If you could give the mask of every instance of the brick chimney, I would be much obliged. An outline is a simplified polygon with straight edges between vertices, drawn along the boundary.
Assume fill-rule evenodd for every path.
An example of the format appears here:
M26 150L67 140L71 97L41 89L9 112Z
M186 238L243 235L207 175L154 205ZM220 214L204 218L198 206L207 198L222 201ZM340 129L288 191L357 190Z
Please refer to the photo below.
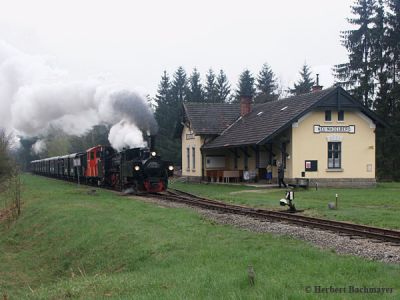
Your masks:
M319 91L321 91L323 88L323 86L319 85L319 74L316 74L317 78L316 79L316 83L313 87L312 85L312 92Z
M248 96L241 96L240 101L240 114L242 117L246 115L251 112L251 109L252 97Z

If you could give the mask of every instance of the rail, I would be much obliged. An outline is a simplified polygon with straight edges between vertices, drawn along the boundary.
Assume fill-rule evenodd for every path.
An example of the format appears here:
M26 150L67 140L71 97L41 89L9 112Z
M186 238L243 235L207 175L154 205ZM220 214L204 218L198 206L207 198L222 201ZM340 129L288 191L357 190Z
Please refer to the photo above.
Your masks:
M169 201L179 202L207 209L217 210L223 212L249 216L255 218L273 221L281 221L307 227L316 228L344 234L351 236L356 236L373 239L381 241L390 242L400 246L400 231L393 230L343 222L305 216L289 213L270 210L253 208L245 206L227 203L215 200L211 200L187 193L182 191L169 189L166 193L160 193L155 195Z

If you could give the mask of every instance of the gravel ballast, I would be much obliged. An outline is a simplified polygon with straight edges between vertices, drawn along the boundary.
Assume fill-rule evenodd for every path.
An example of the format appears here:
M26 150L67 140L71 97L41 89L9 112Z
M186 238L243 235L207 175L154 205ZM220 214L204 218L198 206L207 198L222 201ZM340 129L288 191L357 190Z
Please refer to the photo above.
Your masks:
M340 254L356 255L367 259L379 261L387 263L400 263L400 247L389 243L381 242L374 240L355 237L355 238L336 233L279 222L272 222L264 220L255 219L251 217L240 215L225 213L221 213L213 210L209 210L167 200L156 198L134 197L138 199L165 207L176 208L186 208L190 207L199 213L204 217L213 221L219 224L231 225L236 227L254 232L265 233L270 233L282 235L286 235L306 241L322 249L331 249Z

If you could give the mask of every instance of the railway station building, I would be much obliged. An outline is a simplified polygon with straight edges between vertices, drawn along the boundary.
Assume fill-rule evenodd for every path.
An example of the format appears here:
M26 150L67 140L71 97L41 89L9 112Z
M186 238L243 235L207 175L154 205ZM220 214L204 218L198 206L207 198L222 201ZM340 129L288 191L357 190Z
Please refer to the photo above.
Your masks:
M277 182L277 166L280 162L284 168L285 181L291 183L305 182L322 186L347 186L352 187L371 186L376 184L375 173L376 164L375 159L375 130L377 126L384 126L384 122L379 119L376 114L366 108L341 87L333 87L325 89L317 85L312 92L305 94L262 104L253 105L250 97L242 97L238 104L214 103L183 103L183 119L181 124L182 154L182 175L190 180L200 181L227 182L257 181L264 182L268 163L272 166L273 182Z

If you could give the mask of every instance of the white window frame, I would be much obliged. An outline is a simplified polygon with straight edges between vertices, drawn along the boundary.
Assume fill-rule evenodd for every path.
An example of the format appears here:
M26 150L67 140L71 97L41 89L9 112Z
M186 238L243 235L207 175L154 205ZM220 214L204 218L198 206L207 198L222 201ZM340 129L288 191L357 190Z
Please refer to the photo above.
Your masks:
M328 170L338 170L342 169L342 142L328 142ZM337 149L334 149L334 146L332 150L330 148L330 144L338 144L338 145ZM336 153L338 154L338 158L331 158L332 153L333 154ZM330 166L330 160L332 160L332 164ZM338 162L338 166L337 164Z
M195 163L196 157L195 150L195 146L192 146L192 171L195 171L196 167L196 161Z
M187 171L190 171L190 148L188 145L186 148L186 155L187 167Z

